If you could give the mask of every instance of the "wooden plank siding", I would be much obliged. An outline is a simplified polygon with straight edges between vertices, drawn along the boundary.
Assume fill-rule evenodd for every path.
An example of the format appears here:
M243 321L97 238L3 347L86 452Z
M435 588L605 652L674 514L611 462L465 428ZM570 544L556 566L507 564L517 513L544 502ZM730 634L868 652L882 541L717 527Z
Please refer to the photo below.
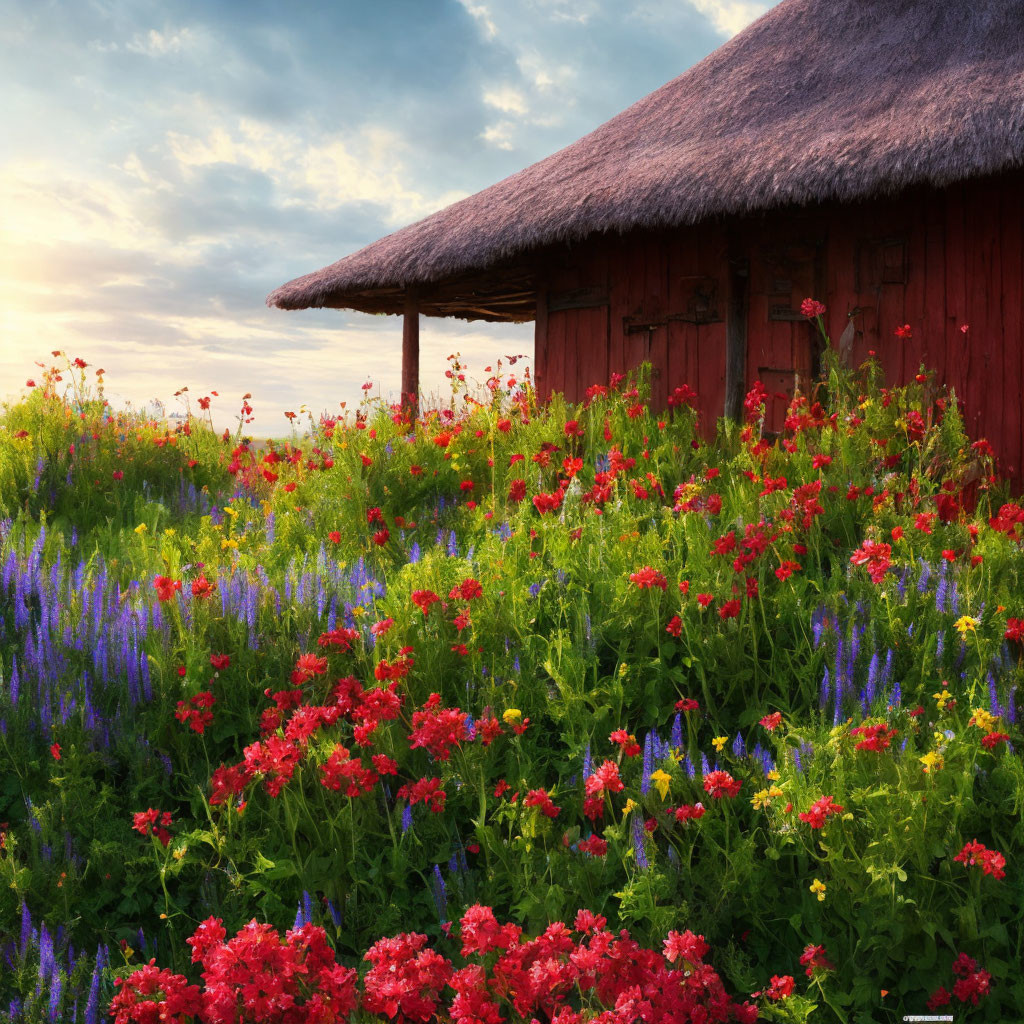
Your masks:
M546 323L538 317L537 344L541 391L561 391L574 401L582 398L586 387L649 360L653 363L652 401L663 407L675 387L687 383L697 391L704 433L712 434L725 402L725 351L728 272L726 237L747 254L750 262L746 388L760 376L771 393L787 393L818 368L815 332L797 313L801 299L814 296L827 304L826 326L837 341L851 315L856 329L853 347L854 366L874 350L890 384L910 380L922 364L956 390L970 434L990 439L1006 472L1024 477L1024 170L938 189L918 189L868 202L774 211L736 221L709 223L666 231L603 236L561 250L548 261L544 278L546 299L578 289L580 308L545 310ZM786 402L780 398L770 403L767 427L780 430ZM898 339L894 331L909 323L912 337Z

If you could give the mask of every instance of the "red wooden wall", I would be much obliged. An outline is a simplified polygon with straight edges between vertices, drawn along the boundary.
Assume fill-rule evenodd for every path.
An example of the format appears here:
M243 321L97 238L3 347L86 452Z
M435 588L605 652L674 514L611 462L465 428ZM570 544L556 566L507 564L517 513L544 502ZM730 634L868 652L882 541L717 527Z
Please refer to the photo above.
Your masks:
M730 257L745 260L749 269L746 386L760 378L770 392L790 393L797 374L805 379L817 369L818 345L814 331L799 313L801 299L814 296L827 304L826 326L837 342L853 312L855 366L874 349L890 383L906 381L924 364L957 390L970 434L991 440L1007 473L1020 477L1024 466L1024 309L1024 172L1015 172L941 189L917 189L895 197L848 205L820 205L663 232L601 237L545 254L536 331L535 364L539 388L579 400L587 386L650 359L655 369L654 400L662 406L673 388L686 382L697 391L704 428L712 432L725 402L725 323ZM767 427L781 427L785 398L771 402ZM911 339L895 338L896 326L911 324Z

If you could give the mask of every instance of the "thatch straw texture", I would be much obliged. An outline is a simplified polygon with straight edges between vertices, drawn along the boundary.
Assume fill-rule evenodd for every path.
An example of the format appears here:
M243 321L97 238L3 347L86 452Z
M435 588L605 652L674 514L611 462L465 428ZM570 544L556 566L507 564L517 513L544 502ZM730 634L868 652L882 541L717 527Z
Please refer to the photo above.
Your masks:
M451 279L552 243L581 239L598 232L665 227L796 203L825 200L851 200L920 183L943 184L1024 164L1024 0L786 0L695 66L567 148L486 189L374 243L336 263L279 287L267 302L283 308L347 305L346 296Z

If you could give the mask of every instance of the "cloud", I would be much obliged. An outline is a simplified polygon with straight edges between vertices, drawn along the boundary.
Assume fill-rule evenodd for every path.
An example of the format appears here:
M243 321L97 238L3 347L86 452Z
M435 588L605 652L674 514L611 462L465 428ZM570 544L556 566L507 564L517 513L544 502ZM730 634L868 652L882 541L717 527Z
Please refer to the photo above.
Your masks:
M145 35L137 34L124 46L127 51L151 56L161 56L171 53L176 53L194 44L195 36L191 29L185 28L176 30L159 31L151 28Z
M731 36L741 31L768 10L772 3L752 0L689 0L696 9L708 17L717 30L724 35Z
M277 429L279 412L305 402L318 410L356 399L368 372L387 395L399 389L400 321L323 309L286 314L263 306L264 295L285 281L325 265L566 145L692 64L765 6L749 2L654 0L355 0L292 0L286 13L271 0L181 0L171 8L157 0L82 3L77 0L10 0L0 25L7 156L0 170L0 396L35 371L33 361L56 347L105 366L118 395L138 401L189 387L256 393L259 429ZM503 352L532 350L532 325L481 325L430 319L421 328L423 387L441 388L446 355L456 348L475 367Z

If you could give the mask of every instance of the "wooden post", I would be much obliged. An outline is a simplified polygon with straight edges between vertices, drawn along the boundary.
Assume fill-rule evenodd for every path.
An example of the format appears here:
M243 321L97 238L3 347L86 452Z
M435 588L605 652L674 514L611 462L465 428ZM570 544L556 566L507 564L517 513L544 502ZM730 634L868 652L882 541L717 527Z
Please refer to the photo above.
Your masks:
M745 367L747 355L749 268L749 261L738 254L734 246L730 244L727 257L729 286L726 319L725 400L724 417L737 421L742 420L745 389Z
M534 346L533 377L534 387L538 401L542 400L547 397L547 357L548 351L547 342L548 294L546 289L538 285L535 319L535 337Z
M402 341L402 362L401 405L410 411L414 419L418 413L419 383L419 306L416 288L411 286L406 289L404 309Z

